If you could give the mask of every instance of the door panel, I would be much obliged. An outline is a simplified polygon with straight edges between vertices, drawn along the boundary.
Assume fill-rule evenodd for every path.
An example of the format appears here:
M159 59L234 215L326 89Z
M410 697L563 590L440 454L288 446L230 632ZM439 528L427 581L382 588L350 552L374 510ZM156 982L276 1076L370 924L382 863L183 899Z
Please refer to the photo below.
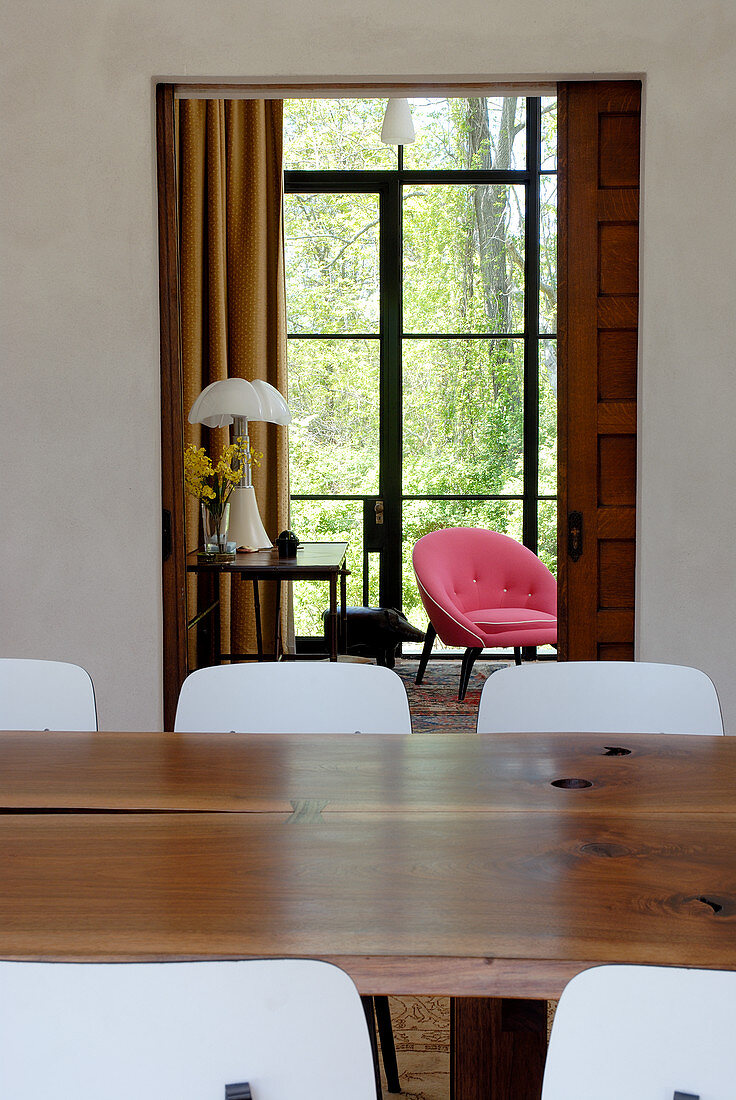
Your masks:
M637 426L636 403L637 375L640 84L636 82L569 83L559 87L560 148L560 383L559 387L560 549L560 658L570 660L633 660ZM569 516L579 512L579 542L571 547Z

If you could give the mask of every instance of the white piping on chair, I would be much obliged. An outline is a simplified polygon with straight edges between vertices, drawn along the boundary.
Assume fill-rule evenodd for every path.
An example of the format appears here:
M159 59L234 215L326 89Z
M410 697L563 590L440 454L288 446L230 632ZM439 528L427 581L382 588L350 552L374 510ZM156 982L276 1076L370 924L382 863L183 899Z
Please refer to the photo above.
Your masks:
M474 624L478 626L499 627L503 627L510 629L526 626L552 627L557 625L557 618L552 616L548 619L520 620L516 621L502 620L497 622L490 620L480 620Z
M441 611L461 628L466 631L474 637L481 643L481 647L486 648L482 638L471 630L463 623L456 619L431 596L417 576L417 582L419 586L426 595L429 600Z

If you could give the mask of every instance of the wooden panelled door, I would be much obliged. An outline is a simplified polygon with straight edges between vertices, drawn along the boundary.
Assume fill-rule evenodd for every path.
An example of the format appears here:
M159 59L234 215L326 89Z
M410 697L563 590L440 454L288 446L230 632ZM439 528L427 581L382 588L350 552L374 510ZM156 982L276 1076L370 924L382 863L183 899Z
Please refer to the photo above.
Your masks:
M560 289L559 298L559 492L560 660L631 660L634 656L635 510L636 502L638 293L640 121L641 84L621 81L568 83L559 86Z

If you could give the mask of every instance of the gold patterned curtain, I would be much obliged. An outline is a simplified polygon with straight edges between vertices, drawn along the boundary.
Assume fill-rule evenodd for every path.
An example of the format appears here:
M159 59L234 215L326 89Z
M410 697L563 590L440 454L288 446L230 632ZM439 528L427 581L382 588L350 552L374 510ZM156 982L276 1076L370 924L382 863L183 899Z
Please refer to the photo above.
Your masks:
M186 422L190 407L207 384L229 377L262 378L287 395L285 303L282 209L282 102L270 100L181 100L178 104L178 147L183 387L185 441L205 446L214 460L228 441L227 429L212 430ZM252 447L263 454L260 468L253 470L253 482L264 527L273 540L289 523L288 453L286 428L252 421L249 425ZM255 625L251 584L226 577L220 580L222 652L255 653ZM188 551L200 543L199 505L187 497L186 535ZM274 630L273 601L267 592L261 602L265 650L271 649ZM289 599L283 600L281 635L289 647L293 637ZM190 578L188 593L189 619L197 605L196 577Z

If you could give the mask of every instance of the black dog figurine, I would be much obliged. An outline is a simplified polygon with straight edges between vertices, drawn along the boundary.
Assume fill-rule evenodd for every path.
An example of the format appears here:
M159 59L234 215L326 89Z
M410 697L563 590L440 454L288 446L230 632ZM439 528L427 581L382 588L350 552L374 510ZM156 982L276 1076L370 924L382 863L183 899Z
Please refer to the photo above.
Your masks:
M403 641L423 641L426 634L413 626L400 611L394 608L347 607L347 644L346 649L348 654L375 659L378 665L394 668L397 650ZM325 635L327 639L329 611L324 611L323 617Z

